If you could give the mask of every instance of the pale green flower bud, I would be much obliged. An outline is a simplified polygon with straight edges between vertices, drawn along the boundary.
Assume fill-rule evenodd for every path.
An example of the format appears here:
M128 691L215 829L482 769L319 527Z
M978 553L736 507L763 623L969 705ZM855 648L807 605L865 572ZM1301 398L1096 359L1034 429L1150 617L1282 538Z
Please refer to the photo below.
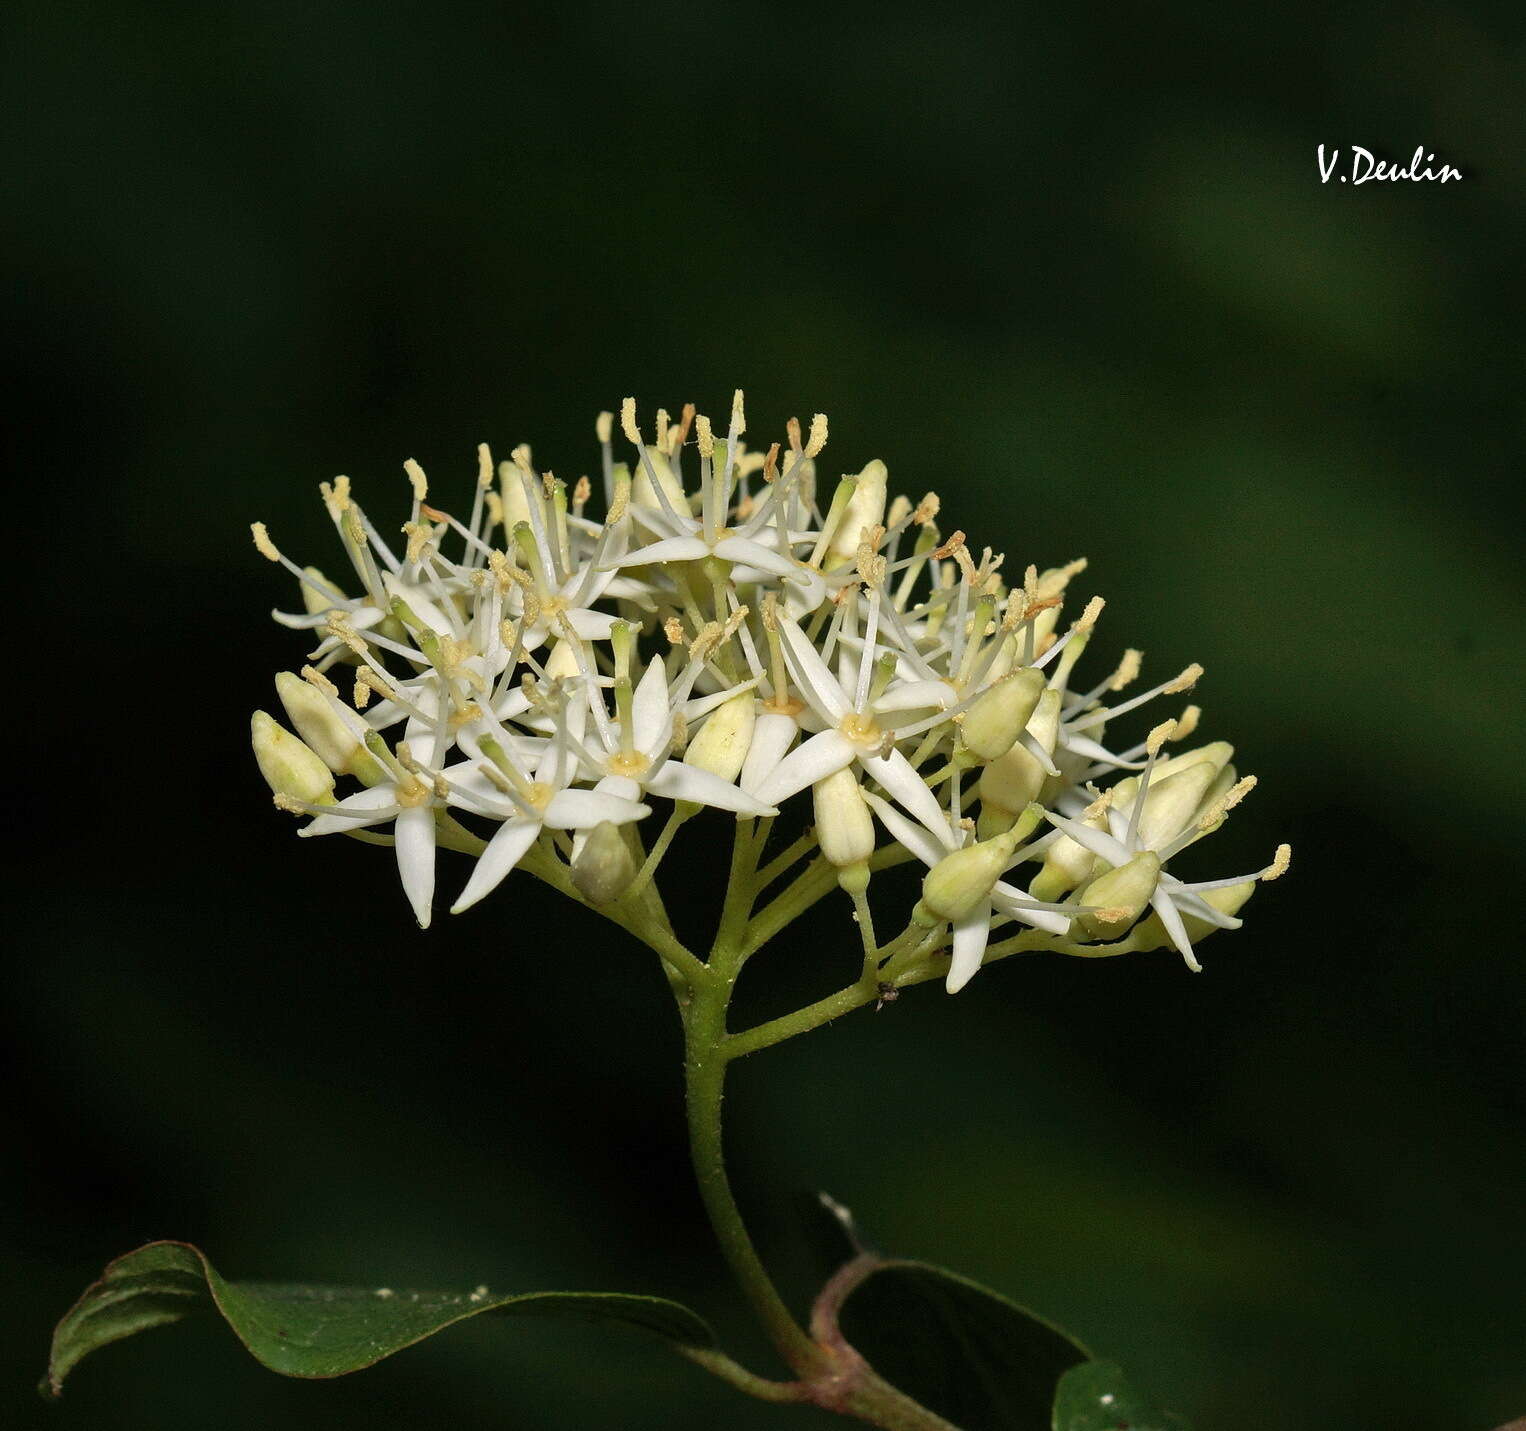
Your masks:
M303 568L304 575L313 579L319 585L310 585L306 580L300 584L300 592L304 608L309 615L318 615L333 609L334 603L325 593L326 589L337 589L336 585L328 580L319 568L311 566Z
M689 745L684 757L686 763L734 783L740 774L750 748L755 724L755 697L750 689L734 696L711 713Z
M326 695L294 673L281 671L276 677L277 692L287 714L300 737L336 775L353 775L369 787L384 778L384 773L359 736L343 721Z
M334 786L333 774L321 758L301 740L286 730L265 711L255 711L251 721L251 742L261 773L274 794L310 804L326 803L331 799Z
M673 510L681 515L689 511L688 499L677 476L673 471L666 455L656 447L648 445L645 449L662 490ZM632 501L639 505L650 508L660 508L661 504L653 488L646 463L637 460L632 487Z
M1010 818L1040 796L1048 777L1042 765L1020 744L1014 744L1006 753L986 766L979 781L978 791L982 804L1010 823ZM1051 756L1058 737L1061 694L1052 688L1041 693L1032 715L1026 724L1026 731Z
M1236 885L1204 892L1200 896L1204 901L1223 914L1235 917L1256 889L1256 880L1249 880ZM1139 949L1145 951L1174 946L1159 916L1152 913L1150 917L1139 924L1134 935ZM1195 945L1219 930L1220 926L1181 910L1183 924L1190 942Z
M593 828L571 866L572 881L582 895L595 905L604 905L618 898L630 884L637 871L635 859L624 835L614 823L605 820Z
M822 854L830 863L840 869L863 864L874 851L875 839L872 817L862 794L854 767L851 765L813 784L813 795L817 836Z
M1144 847L1158 849L1176 837L1197 817L1219 775L1212 760L1201 760L1162 778L1153 778L1146 794L1138 825L1138 837Z
M1154 851L1143 851L1124 864L1106 872L1090 882L1077 896L1081 904L1097 907L1095 912L1078 916L1072 925L1083 941L1109 941L1121 937L1140 916L1155 890L1162 863Z
M972 912L990 893L1001 877L1022 835L1015 829L1007 833L948 854L929 871L923 882L922 905L940 919L956 922Z
M864 530L881 524L886 510L888 469L881 459L871 459L857 476L855 486L831 535L823 565L827 571L855 561Z
M1047 685L1043 672L1030 668L1024 668L993 684L974 701L965 713L960 729L963 746L984 763L995 761L1009 752L1028 723Z

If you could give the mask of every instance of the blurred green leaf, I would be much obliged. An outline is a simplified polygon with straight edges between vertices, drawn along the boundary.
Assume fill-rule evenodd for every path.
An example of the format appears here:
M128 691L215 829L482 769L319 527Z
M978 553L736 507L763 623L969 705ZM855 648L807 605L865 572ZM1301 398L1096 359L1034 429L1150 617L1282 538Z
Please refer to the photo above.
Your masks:
M1085 1362L1089 1353L1068 1335L1003 1296L961 1276L925 1263L887 1260L848 1295L839 1319L846 1338L888 1381L967 1431L1048 1431L1057 1381L1067 1370Z
M1187 1423L1174 1413L1161 1412L1144 1402L1116 1364L1103 1361L1092 1361L1068 1370L1062 1378L1055 1399L1052 1425L1053 1431L1187 1431Z
M362 1369L453 1324L478 1315L569 1315L639 1327L686 1346L711 1346L714 1339L709 1327L695 1314L677 1303L654 1297L610 1293L550 1292L497 1295L482 1289L465 1294L273 1284L238 1284L225 1281L196 1247L183 1243L161 1240L114 1260L63 1318L54 1332L44 1392L57 1397L66 1376L80 1360L101 1346L205 1310L218 1311L256 1360L269 1369L292 1377L329 1378Z

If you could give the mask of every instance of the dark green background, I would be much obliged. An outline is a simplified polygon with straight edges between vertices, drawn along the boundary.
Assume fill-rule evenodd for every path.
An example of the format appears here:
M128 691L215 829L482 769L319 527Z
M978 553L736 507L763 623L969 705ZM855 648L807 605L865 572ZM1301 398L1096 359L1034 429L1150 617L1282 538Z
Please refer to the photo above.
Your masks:
M1268 18L1231 8L825 7L203 6L13 6L3 64L5 424L11 436L8 637L12 933L6 987L3 1408L49 1428L762 1427L813 1414L755 1408L663 1352L591 1327L468 1326L365 1375L327 1385L280 1382L211 1330L162 1332L87 1365L55 1412L30 1400L51 1320L108 1256L156 1235L200 1240L230 1276L645 1290L691 1299L764 1363L734 1312L685 1171L667 994L643 955L523 882L470 918L414 930L384 853L349 844L302 845L269 805L244 743L247 715L305 643L264 620L288 586L249 549L245 522L262 515L290 551L333 564L313 487L344 470L381 513L414 455L445 494L469 489L475 443L528 441L563 476L593 465L592 414L624 397L719 411L741 383L757 435L818 409L832 416L831 473L883 455L898 486L940 489L952 525L1041 565L1087 553L1111 648L1140 644L1160 674L1201 659L1206 737L1231 737L1262 787L1215 841L1215 872L1255 866L1285 837L1296 862L1191 977L1172 956L1003 967L952 1001L931 987L743 1067L730 1106L742 1195L795 1296L812 1271L811 1192L830 1188L893 1250L959 1267L1054 1315L1208 1430L1487 1427L1525 1411L1521 914L1521 287L1526 119L1519 24L1464 5L1304 5ZM857 962L844 910L838 904L757 976L780 997L835 987ZM1467 173L1461 185L1320 186L1317 142L1405 157L1420 143ZM694 898L714 875L695 841Z

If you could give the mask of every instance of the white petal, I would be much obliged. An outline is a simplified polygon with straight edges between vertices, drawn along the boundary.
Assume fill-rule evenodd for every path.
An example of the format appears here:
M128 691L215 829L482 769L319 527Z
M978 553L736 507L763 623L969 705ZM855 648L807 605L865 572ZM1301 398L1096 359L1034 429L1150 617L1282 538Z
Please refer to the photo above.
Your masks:
M959 695L949 683L937 680L910 680L893 683L873 705L873 709L878 712L913 710L943 710L958 703Z
M544 824L552 829L591 829L605 820L619 825L637 820L650 813L648 806L604 792L593 790L566 789L557 793L548 804L544 812Z
M1169 894L1158 887L1151 899L1151 905L1159 916L1173 944L1182 955L1188 968L1193 972L1201 972L1201 966L1196 958L1184 924Z
M872 792L865 790L863 796L892 837L930 868L939 862L944 855L960 846L945 823L942 830L942 837L945 843L941 846L936 833L928 831L905 816L889 802Z
M828 730L813 736L781 761L753 792L758 799L775 806L804 788L846 767L854 758L857 749L837 730Z
M463 892L452 907L451 913L459 913L479 901L494 889L518 863L538 835L541 828L541 821L518 817L505 823L494 835L481 855Z
M333 809L336 813L317 816L299 832L303 837L320 836L373 825L393 818L397 811L396 788L389 783L377 787L361 790L336 803Z
M944 814L938 800L902 753L893 749L888 757L860 754L859 758L864 767L885 790L928 829L937 830L944 822Z
M784 757L799 731L799 727L793 718L777 712L765 711L756 718L752 740L739 780L741 788L755 795L759 786L773 771Z
M609 795L633 803L639 803L642 793L642 788L636 781L627 776L607 775L598 781L594 788L597 793Z
M981 966L988 941L990 925L990 904L983 901L972 913L954 925L952 957L946 981L946 991L951 994L959 992L973 977Z
M636 550L612 565L618 568L681 561L694 561L706 559L710 554L710 548L699 537L670 537Z
M1128 848L1120 841L1107 834L1084 824L1046 811L1046 817L1053 825L1062 830L1084 848L1100 856L1116 868L1128 862L1132 855Z
M610 637L614 623L618 618L613 615L585 608L569 608L565 613L567 620L577 635L584 640L604 640Z
M395 851L403 888L421 928L429 927L432 914L432 900L435 882L435 823L433 810L427 806L417 806L400 811L395 822Z
M654 656L636 688L633 699L633 735L635 748L649 754L666 741L671 719L668 702L668 687L664 662L660 656Z
M796 623L790 620L779 622L779 629L791 667L806 699L835 723L851 710L848 698L813 644Z
M668 761L645 783L651 793L671 799L687 801L754 816L772 816L778 813L776 808L765 803L712 773L678 761Z
M714 547L715 554L729 561L742 564L783 577L792 578L803 569L799 564L754 541L734 536L721 539Z
M1071 919L1070 915L1043 906L1040 902L1031 899L1015 886L1005 882L998 882L992 890L992 902L997 909L1020 921L1040 930L1062 936L1068 932Z

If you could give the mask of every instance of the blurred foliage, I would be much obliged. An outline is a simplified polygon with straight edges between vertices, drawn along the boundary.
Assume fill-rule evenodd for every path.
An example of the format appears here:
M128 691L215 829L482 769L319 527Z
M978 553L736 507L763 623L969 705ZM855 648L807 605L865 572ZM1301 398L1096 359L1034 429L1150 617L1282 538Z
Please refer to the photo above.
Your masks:
M1520 327L1526 133L1520 15L1443 3L1279 9L743 6L159 5L19 3L1 56L5 369L13 488L14 852L3 1047L13 1064L0 1134L16 1163L0 1200L5 1424L76 1428L434 1425L750 1427L814 1417L741 1404L690 1366L597 1328L467 1328L354 1379L308 1386L266 1376L210 1331L163 1333L98 1358L52 1412L31 1401L51 1322L111 1255L156 1235L196 1239L235 1277L649 1291L693 1303L750 1352L687 1178L667 992L642 955L527 887L419 935L376 850L304 845L270 808L243 744L247 715L304 647L263 620L285 589L247 547L249 517L319 563L333 557L312 487L340 470L374 493L415 455L443 493L472 479L474 443L527 441L563 476L593 462L592 414L624 397L720 407L743 384L755 433L820 408L833 418L829 472L882 455L905 490L940 489L950 520L1026 562L1090 555L1110 643L1143 645L1156 671L1204 661L1205 736L1232 738L1262 787L1215 843L1238 869L1290 838L1296 865L1191 977L1168 955L1082 965L1019 961L951 1001L929 988L740 1068L731 1106L740 1188L795 1294L818 1276L808 1199L821 1186L855 1207L887 1249L961 1270L1060 1320L1207 1431L1255 1418L1265 1431L1487 1427L1523 1411L1521 960L1501 911L1523 835ZM1466 172L1463 184L1321 188L1317 142L1406 156L1418 142ZM835 905L752 976L822 993L856 962L844 910Z

